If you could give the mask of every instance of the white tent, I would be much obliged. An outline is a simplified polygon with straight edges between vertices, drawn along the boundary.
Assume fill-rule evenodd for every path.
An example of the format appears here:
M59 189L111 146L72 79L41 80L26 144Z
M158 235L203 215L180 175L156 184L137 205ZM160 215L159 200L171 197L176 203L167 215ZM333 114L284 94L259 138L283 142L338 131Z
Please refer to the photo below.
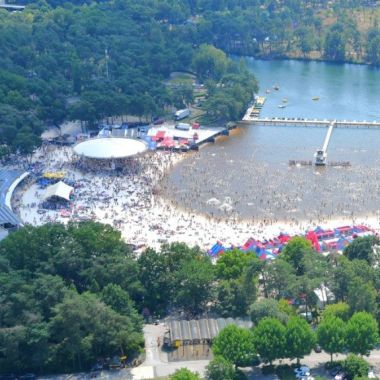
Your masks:
M138 140L126 138L117 138L111 137L109 138L98 138L86 140L74 146L73 150L75 154L89 158L100 159L115 159L126 158L143 152L147 150L147 145L145 142Z
M74 188L68 185L61 181L60 181L55 184L48 187L45 192L44 199L46 199L50 198L54 196L70 201L70 195Z

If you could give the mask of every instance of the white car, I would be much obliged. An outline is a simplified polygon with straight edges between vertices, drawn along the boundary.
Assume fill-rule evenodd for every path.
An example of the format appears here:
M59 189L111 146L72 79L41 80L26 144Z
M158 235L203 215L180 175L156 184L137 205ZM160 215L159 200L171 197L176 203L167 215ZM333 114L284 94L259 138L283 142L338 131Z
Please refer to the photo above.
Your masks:
M306 366L301 366L301 367L294 369L295 375L297 379L307 380L310 375L310 368Z
M310 372L298 372L300 373L296 373L295 377L299 380L309 380L310 374Z
M302 373L310 372L310 368L306 366L301 366L299 367L294 369L295 374L303 372Z
M343 372L339 372L334 378L334 380L344 380L346 378L346 374Z

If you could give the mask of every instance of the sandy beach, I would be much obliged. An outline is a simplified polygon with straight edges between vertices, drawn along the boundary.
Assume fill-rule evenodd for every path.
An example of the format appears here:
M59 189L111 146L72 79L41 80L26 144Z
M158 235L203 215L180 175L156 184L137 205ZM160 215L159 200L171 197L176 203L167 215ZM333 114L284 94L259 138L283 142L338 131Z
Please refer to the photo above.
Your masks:
M159 186L164 176L187 154L163 152L148 152L134 159L135 162L131 169L122 175L116 175L114 171L95 170L88 171L73 160L71 147L62 147L48 146L35 154L32 160L41 171L55 171L62 170L66 172L66 178L75 181L76 185L72 207L64 211L56 210L40 210L39 205L43 202L45 190L35 183L20 190L15 195L14 203L24 223L39 225L49 222L61 222L66 223L71 220L94 220L109 224L120 230L125 241L131 244L158 248L162 243L180 241L193 246L197 245L203 249L209 249L216 241L220 241L225 245L241 245L251 237L258 239L271 239L283 231L292 235L305 232L308 228L315 228L318 224L310 224L310 221L292 223L252 222L240 220L236 217L214 218L182 209L174 202L161 196ZM346 217L326 221L321 227L326 228L357 224L364 224L375 229L380 227L378 218L368 217L353 220ZM228 205L229 199L223 199L223 203Z

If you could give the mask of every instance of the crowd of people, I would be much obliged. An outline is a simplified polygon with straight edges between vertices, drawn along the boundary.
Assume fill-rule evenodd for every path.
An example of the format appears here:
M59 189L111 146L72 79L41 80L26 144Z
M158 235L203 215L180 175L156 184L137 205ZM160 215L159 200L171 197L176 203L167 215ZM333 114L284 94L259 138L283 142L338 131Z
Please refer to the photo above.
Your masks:
M30 183L20 189L15 195L16 206L23 221L35 225L56 221L81 220L95 220L110 224L119 229L126 241L137 246L146 245L156 247L165 242L181 241L208 249L215 241L223 239L225 243L238 244L253 236L259 238L269 239L281 232L298 233L320 224L324 226L350 224L363 220L352 221L354 215L345 213L339 204L334 205L334 212L330 215L322 213L327 205L319 204L303 218L291 210L296 203L302 212L301 202L297 197L297 190L300 195L308 183L306 178L300 182L291 169L286 174L289 184L282 189L273 189L269 191L262 183L260 177L269 175L270 168L264 164L260 168L256 168L256 173L244 196L238 187L243 185L232 178L233 174L228 169L228 163L221 179L209 176L215 161L202 159L202 151L188 154L161 151L150 152L118 162L85 160L72 155L72 148L47 145L40 149L32 158L33 171L65 171L65 179L74 185L74 200L68 203L64 210L48 210L41 208L45 190L36 183ZM334 214L340 213L346 216L346 220L334 220ZM168 181L168 172L172 173L172 178ZM351 191L350 196L355 197L355 192ZM279 175L278 169L273 172ZM244 163L240 163L243 171Z
M375 220L379 223L380 209L377 198L380 169L356 165L352 168L334 167L316 169L315 167L291 167L285 163L254 162L250 159L232 159L221 147L201 151L195 159L187 160L176 167L163 183L162 188L167 197L172 199L173 204L180 205L190 210L200 211L214 218L233 218L246 221L255 225L267 226L280 223L294 227L309 225L325 225L338 219L345 223L352 224L361 221Z

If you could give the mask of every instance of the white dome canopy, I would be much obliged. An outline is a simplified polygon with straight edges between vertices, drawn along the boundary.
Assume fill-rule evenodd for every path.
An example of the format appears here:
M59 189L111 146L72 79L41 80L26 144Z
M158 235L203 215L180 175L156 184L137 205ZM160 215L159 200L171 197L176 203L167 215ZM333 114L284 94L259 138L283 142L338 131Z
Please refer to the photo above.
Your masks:
M74 146L73 151L78 155L98 159L113 159L129 157L143 152L147 150L147 146L145 142L133 139L123 138L116 138L111 137L107 138L97 138L84 141Z

